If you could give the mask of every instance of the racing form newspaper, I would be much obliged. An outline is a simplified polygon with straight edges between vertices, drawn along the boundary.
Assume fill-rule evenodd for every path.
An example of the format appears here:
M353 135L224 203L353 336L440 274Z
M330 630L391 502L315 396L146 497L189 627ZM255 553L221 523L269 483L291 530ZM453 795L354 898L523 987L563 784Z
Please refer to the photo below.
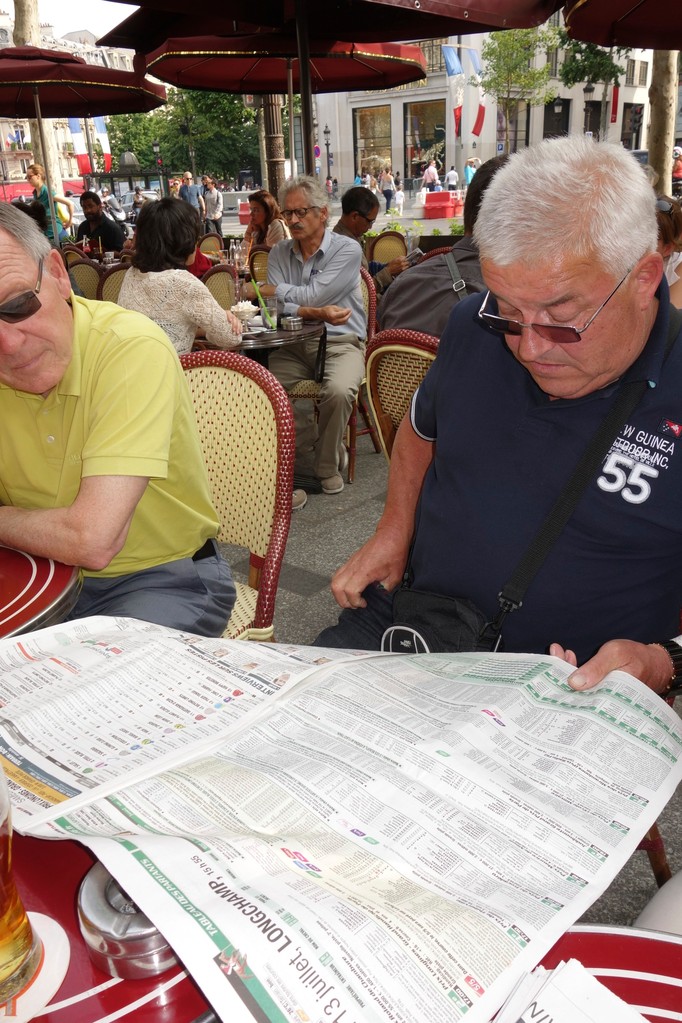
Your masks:
M576 693L565 684L572 668L553 657L496 654L378 655L202 638L127 619L91 618L0 642L0 761L11 787L17 831L47 838L76 838L88 844L168 939L222 1019L235 1023L456 1023L489 1021L516 983L605 889L661 812L681 778L682 722L659 697L626 674L615 673L593 691Z

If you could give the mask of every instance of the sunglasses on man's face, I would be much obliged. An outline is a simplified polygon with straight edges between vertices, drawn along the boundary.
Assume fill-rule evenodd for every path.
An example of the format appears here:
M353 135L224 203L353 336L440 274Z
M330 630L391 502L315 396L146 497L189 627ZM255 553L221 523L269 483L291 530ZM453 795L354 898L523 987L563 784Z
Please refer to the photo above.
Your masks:
M38 265L38 277L34 289L22 293L15 298L0 306L0 321L12 324L20 322L37 313L42 306L38 296L41 286L43 270L43 258L41 258Z
M624 282L631 271L629 270L583 327L532 322L527 323L504 317L487 312L487 306L491 293L488 291L477 315L478 319L487 327L495 333L514 336L520 336L524 329L530 329L542 339L554 344L569 344L579 342L583 333L587 330Z

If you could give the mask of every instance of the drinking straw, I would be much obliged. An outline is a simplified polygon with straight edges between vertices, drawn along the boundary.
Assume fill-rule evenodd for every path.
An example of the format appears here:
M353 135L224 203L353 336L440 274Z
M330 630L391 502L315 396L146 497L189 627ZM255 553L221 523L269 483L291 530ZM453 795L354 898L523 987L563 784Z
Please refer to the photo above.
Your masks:
M271 317L260 291L260 290L256 281L252 281L252 283L257 299L263 315L271 329L276 329L276 324Z

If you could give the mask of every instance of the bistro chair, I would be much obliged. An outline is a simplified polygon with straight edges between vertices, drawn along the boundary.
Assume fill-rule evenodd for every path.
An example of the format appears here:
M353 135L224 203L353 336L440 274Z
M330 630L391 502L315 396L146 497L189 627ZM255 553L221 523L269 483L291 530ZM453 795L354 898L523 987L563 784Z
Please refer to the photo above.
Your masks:
M370 407L378 428L382 448L389 463L396 431L408 409L413 395L436 355L439 341L434 336L406 329L390 329L377 332L367 349L366 362L367 387Z
M251 279L259 283L263 282L267 282L269 248L261 245L251 246L248 261L248 267Z
M82 250L75 246L66 245L62 247L61 252L63 261L67 269L73 262L84 259Z
M383 263L389 263L394 259L407 255L407 245L405 236L401 232L395 231L383 231L371 240L367 254L368 262L375 261Z
M274 642L274 610L278 581L290 526L295 437L292 409L284 389L270 372L254 361L236 353L209 350L180 356L191 393L213 500L221 522L218 541L249 550L248 583L237 583L237 600L224 635L231 638Z
M97 262L82 258L71 263L68 267L69 274L77 284L85 298L90 299L96 299L101 273L100 265Z
M219 254L223 246L223 240L221 236L214 232L204 235L199 242L199 248L201 252L208 254Z
M129 268L129 262L106 270L101 274L97 290L97 299L117 303L120 291L125 275Z
M430 250L422 255L418 262L421 263L435 256L449 254L452 250L452 246L442 246Z
M207 271L201 278L202 283L206 286L222 308L229 310L237 301L236 296L237 290L235 272L234 268L226 264L220 264Z

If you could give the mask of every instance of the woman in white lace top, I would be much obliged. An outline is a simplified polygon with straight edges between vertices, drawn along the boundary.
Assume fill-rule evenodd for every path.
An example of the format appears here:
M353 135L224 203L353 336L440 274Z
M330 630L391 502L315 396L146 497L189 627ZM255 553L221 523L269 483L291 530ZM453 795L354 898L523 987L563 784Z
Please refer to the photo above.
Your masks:
M148 202L141 208L137 222L134 255L121 287L118 304L145 314L157 323L166 333L179 354L190 351L198 333L208 341L222 348L233 348L239 344L241 324L231 313L220 306L203 283L186 271L186 267L193 261L201 230L201 224L197 211L187 203L167 198L156 202Z

